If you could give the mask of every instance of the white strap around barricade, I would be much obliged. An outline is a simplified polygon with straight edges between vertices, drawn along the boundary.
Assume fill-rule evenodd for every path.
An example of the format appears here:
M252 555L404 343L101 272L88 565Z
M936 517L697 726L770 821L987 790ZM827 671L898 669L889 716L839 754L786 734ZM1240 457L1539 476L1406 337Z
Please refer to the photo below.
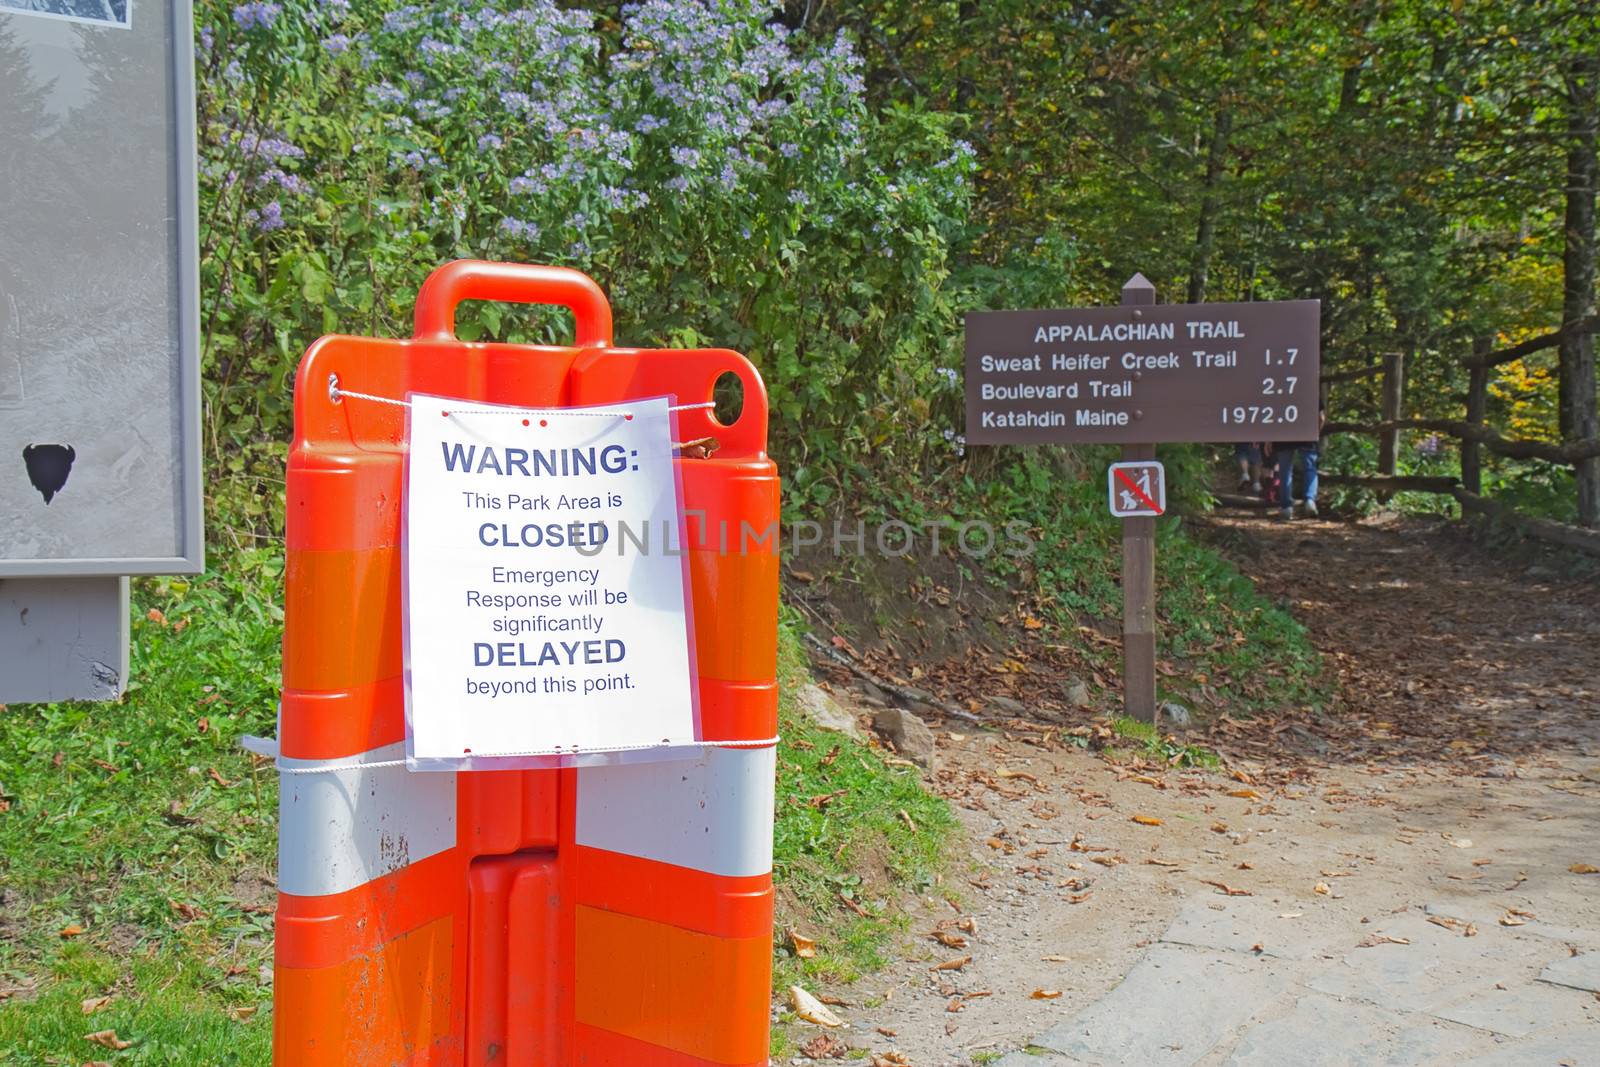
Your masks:
M444 409L442 413L451 417L461 414L480 415L498 415L551 414L564 416L632 419L632 413L613 411L590 411L582 409L554 407L550 408L504 406L504 411L486 411L479 409L456 411ZM408 408L415 406L411 401L346 389L340 386L337 374L330 374L328 385L329 398L334 403L341 403L345 398ZM691 404L674 405L667 408L669 412L712 409L716 406L714 400ZM673 448L684 448L684 443L673 442Z
M408 761L404 759L383 761L322 764L315 766L290 766L285 764L277 739L246 735L239 739L240 747L254 754L273 759L276 769L282 774L315 774L357 770L367 770L406 766ZM601 755L614 752L636 751L659 747L652 745L612 746L604 749L571 749L558 752L537 752L507 753L494 758L551 757ZM776 736L757 740L707 740L677 743L665 747L678 748L751 748L774 747L782 739Z

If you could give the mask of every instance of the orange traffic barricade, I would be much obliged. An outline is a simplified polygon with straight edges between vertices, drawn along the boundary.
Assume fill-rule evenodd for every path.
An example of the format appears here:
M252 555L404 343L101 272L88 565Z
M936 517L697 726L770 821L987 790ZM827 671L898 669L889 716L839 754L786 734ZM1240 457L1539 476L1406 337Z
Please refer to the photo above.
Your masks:
M775 755L778 473L766 450L767 401L757 370L735 351L616 348L609 305L599 287L581 272L558 268L459 260L435 271L419 291L412 339L325 336L307 350L296 379L294 440L288 463L286 607L280 745L280 898L276 924L274 1062L279 1067L498 1067L766 1065L772 916L771 852ZM525 407L584 406L673 394L682 403L705 402L726 372L742 381L743 410L730 426L702 408L681 413L682 439L715 438L711 457L675 459L683 489L702 738L730 742L667 761L503 771L409 772L404 763L401 542L405 407L353 398L402 398L413 392ZM563 305L575 315L576 343L565 347L462 342L454 336L455 309L463 299Z

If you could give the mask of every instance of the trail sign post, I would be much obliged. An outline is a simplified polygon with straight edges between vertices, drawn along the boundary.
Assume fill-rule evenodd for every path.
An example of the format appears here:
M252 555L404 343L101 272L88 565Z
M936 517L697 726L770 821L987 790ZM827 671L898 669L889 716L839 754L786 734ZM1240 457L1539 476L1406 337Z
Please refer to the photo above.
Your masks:
M1155 457L1155 442L1304 442L1319 437L1320 307L1318 300L1157 305L1155 287L1139 273L1123 287L1121 306L970 313L966 322L966 436L968 444L1121 444L1123 460L1108 473L1113 514L1123 514L1124 684L1125 711L1134 718L1153 721L1156 715L1154 518L1165 511L1164 478L1153 474L1162 493L1151 507L1134 494L1133 507L1121 508L1117 472L1161 471Z
M1157 716L1155 577L1155 516L1141 513L1123 520L1124 678L1124 713L1134 719L1155 722ZM1156 299L1155 288L1143 275L1138 273L1122 288L1122 304L1152 309ZM1155 437L1142 442L1123 444L1123 464L1155 463ZM1133 422L1142 421L1142 409L1134 408ZM1145 311L1134 310L1135 322L1141 322ZM1091 396L1097 392L1090 383ZM1126 354L1118 363L1126 364ZM1132 399L1131 384L1128 399Z

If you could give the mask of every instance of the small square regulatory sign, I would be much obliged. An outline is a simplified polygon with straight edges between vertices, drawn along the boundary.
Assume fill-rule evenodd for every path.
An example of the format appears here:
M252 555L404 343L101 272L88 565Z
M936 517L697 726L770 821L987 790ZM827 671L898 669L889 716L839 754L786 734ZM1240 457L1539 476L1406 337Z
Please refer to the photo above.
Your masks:
M1108 474L1108 485L1110 508L1113 517L1159 516L1165 512L1166 504L1164 466L1156 460L1111 463Z

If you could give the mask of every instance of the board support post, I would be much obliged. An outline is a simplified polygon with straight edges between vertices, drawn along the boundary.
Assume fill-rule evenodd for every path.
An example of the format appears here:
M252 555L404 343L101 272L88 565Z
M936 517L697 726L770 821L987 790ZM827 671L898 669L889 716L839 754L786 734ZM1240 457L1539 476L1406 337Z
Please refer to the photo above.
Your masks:
M1156 678L1155 548L1155 518L1147 516L1123 518L1123 591L1124 713L1136 721L1157 722ZM1135 274L1123 288L1121 302L1125 305L1155 305L1156 297L1154 286L1141 274ZM1137 443L1122 446L1122 461L1154 461L1156 452L1154 443Z

